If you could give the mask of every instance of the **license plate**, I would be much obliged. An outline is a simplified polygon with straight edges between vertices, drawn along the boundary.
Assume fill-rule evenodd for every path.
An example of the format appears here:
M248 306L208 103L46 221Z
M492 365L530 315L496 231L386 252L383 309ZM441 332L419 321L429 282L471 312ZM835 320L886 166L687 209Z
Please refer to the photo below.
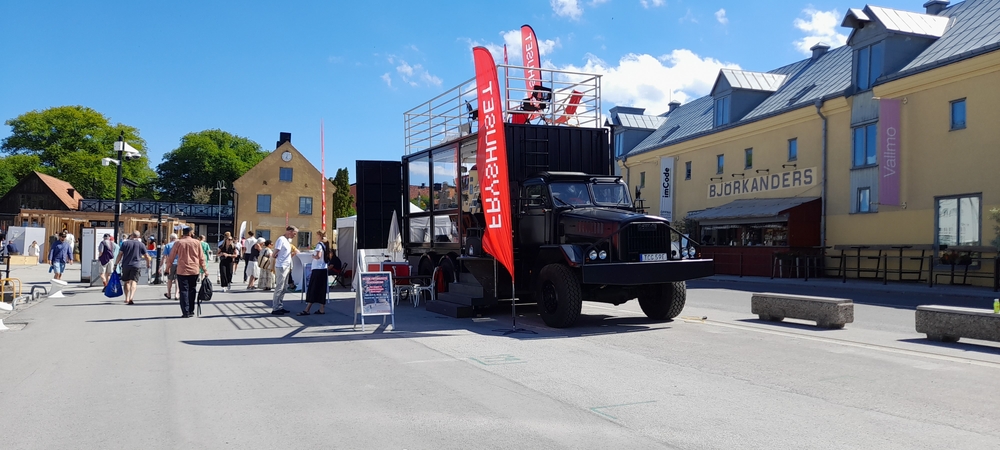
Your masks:
M646 262L653 261L666 261L669 259L667 253L655 253L651 254L640 254L640 261Z

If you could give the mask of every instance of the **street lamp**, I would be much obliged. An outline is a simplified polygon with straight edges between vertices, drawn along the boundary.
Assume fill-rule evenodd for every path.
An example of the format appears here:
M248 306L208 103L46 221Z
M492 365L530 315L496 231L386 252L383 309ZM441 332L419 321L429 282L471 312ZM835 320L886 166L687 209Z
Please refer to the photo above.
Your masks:
M121 193L123 181L122 164L122 160L133 160L141 157L141 153L132 147L124 141L124 132L123 130L115 144L114 148L117 152L118 159L108 158L102 158L102 166L108 166L113 163L117 166L116 183L115 209L114 214L114 239L119 239L119 226L121 211Z
M218 212L218 226L217 237L220 241L222 236L221 229L221 209L222 195L222 191L227 189L222 181L217 181L217 187L214 189L219 191L219 200L217 214Z

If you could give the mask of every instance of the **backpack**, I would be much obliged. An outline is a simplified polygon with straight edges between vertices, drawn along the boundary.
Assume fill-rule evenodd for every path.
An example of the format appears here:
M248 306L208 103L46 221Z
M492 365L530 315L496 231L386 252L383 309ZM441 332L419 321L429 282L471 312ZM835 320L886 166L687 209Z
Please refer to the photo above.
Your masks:
M102 241L101 245L102 251L99 257L99 261L102 266L106 265L110 262L113 257L113 251L107 243L107 241Z
M202 301L211 301L213 294L213 289L212 284L207 275L202 280L197 296L197 300Z
M333 252L328 246L328 245L324 243L320 243L323 248L323 259L324 263L328 265L332 262L334 257Z

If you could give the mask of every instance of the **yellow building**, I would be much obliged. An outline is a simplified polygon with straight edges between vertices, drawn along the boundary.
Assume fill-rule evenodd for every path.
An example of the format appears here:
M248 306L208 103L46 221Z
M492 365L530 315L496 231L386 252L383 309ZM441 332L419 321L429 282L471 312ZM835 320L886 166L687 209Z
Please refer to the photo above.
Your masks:
M300 231L295 245L300 248L310 248L314 243L314 232L322 228L322 206L321 182L326 182L327 212L327 230L333 229L332 199L336 188L328 179L324 180L321 173L292 145L290 133L281 133L275 150L233 183L237 196L236 223L247 222L249 230L260 236L273 240L285 232L286 225L296 226Z
M819 264L806 256L823 254L830 274L846 263L849 276L886 276L885 267L924 270L907 276L926 280L928 267L947 271L948 253L957 248L974 259L969 272L983 276L977 283L991 285L995 251L962 246L997 245L989 210L1000 207L1000 149L1000 113L1000 29L991 26L1000 21L1000 0L968 0L949 7L947 1L931 0L920 13L869 6L849 10L842 25L853 30L846 46L834 49L818 43L810 58L764 73L722 69L710 94L662 114L663 123L632 149L616 148L620 169L634 191L638 187L649 210L686 225L693 238L705 242L704 253L717 259L717 272L771 275L776 255L794 255L789 264Z

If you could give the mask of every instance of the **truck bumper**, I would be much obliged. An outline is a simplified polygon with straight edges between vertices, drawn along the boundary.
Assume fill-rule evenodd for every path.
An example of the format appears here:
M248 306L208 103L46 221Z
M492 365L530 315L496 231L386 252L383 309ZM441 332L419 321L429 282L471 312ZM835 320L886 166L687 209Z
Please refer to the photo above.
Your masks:
M697 260L683 260L656 262L615 263L599 264L586 264L582 266L582 283L587 284L628 285L642 285L683 281L705 277L714 275L714 261L709 259L701 259Z

